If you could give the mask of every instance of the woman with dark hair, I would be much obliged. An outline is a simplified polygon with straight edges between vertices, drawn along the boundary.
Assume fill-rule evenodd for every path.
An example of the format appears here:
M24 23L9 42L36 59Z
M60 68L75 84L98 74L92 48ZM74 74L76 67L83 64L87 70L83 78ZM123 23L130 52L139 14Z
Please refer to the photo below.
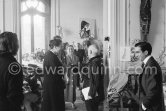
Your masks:
M1 34L0 35L0 111L21 111L21 107L23 100L23 88L22 90L23 82L23 74L21 66L17 61L14 56L16 55L19 47L18 42L17 36L15 33L9 32L5 32Z
M58 39L62 40L62 37L58 35L57 35L52 38L54 39Z
M42 107L42 111L65 111L64 91L65 86L64 79L64 69L61 61L58 56L59 51L61 50L62 40L55 37L54 38L54 39L50 41L50 45L49 43L50 48L45 55L43 66L44 74L45 74L43 84L43 96Z
M84 21L81 22L81 26L80 37L83 38L89 38L91 34L90 33L90 24L88 22Z

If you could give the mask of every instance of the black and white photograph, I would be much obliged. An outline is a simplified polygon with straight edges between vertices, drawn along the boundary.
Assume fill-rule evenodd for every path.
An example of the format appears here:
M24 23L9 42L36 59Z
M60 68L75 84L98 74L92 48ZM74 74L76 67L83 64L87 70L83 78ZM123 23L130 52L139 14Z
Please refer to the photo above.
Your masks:
M0 111L166 111L166 0L0 0Z

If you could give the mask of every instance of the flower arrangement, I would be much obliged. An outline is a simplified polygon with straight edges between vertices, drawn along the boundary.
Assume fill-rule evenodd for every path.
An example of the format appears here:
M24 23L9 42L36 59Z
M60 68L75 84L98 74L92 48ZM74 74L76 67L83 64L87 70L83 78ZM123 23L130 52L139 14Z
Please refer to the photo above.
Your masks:
M43 49L37 49L37 51L35 53L35 58L37 61L42 62L44 60L45 54L45 50Z
M27 53L26 53L22 55L22 59L23 63L28 63L29 64L30 63L34 63L32 64L37 63L42 63L44 59L45 55L45 50L43 49L38 48L38 50L37 48L35 52Z

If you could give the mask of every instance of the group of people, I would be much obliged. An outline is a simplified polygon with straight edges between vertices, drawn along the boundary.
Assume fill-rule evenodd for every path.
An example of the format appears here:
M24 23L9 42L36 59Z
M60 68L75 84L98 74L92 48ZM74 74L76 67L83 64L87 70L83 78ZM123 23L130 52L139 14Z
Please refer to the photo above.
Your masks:
M65 111L65 101L70 102L72 103L72 107L75 108L74 101L75 103L76 97L76 87L80 88L78 89L83 89L87 87L90 87L88 95L88 99L85 100L87 111L97 111L99 103L104 99L104 92L103 75L99 70L98 73L96 69L101 70L102 64L102 58L100 54L99 46L96 44L90 44L88 48L88 61L86 65L87 68L86 71L80 69L84 68L82 57L80 59L79 52L80 50L74 50L74 47L71 45L64 45L67 47L62 47L66 50L61 50L62 46L62 41L60 37L59 36L55 36L50 42L50 50L46 53L43 65L44 73L45 75L43 85L44 83L43 90L44 88L43 94L42 111ZM82 87L79 85L80 81L84 81ZM50 72L47 71L51 69L53 70ZM95 95L98 94L98 96ZM95 74L92 73L94 72Z
M79 58L75 52L73 46L68 45L66 51L62 51L62 40L60 36L55 36L49 43L50 50L46 52L43 64L44 75L43 88L41 110L44 111L65 111L65 101L69 101L73 103L73 107L75 99L76 101L75 89L78 85L78 76L83 83L81 90L84 90L85 88L89 88L86 98L84 93L82 92L86 107L87 111L98 111L98 107L100 103L105 99L104 94L104 75L101 70L103 66L102 62L102 58L98 44L89 44L87 48L87 54L88 60L86 65L82 65L78 69ZM0 111L21 111L21 108L24 97L22 86L23 86L23 76L22 67L17 61L14 56L16 55L19 47L18 43L17 34L10 32L5 32L0 34ZM161 69L155 59L151 56L152 50L152 46L147 42L140 42L136 44L135 43L134 54L141 59L142 63L143 72L139 77L139 83L138 92L136 95L131 92L131 96L137 103L140 111L165 111L164 106L164 101L162 85L162 74Z
M86 86L90 86L89 99L85 100L86 106L88 111L93 111L97 111L96 107L102 99L99 97L102 97L104 93L98 89L103 89L103 78L100 78L101 74L94 75L91 70L90 72L84 75L86 77L86 81L83 85L84 87L80 87L78 82L81 75L79 68L74 69L71 67L77 66L80 62L82 65L82 58L79 57L81 51L81 54L83 50L74 50L73 45L67 45L66 50L62 50L62 41L60 36L56 36L50 41L49 45L50 49L46 52L43 64L44 75L43 88L41 108L42 111L65 111L65 101L71 102L74 108L74 102L76 99L76 93L75 88L78 86L80 89L85 87ZM21 111L22 109L24 99L23 86L23 70L21 65L17 61L15 57L17 53L19 48L19 44L18 39L16 34L11 32L4 32L0 34L0 92L0 111ZM99 54L99 49L97 45L91 44L88 49L89 62L87 64L88 67L95 67L100 66L101 58L102 58ZM94 96L96 92L99 96ZM96 98L98 98L98 102L96 102Z
M160 67L158 63L153 57L151 54L152 52L152 47L150 43L146 42L138 42L140 43L136 43L134 49L133 48L134 56L134 57L141 60L142 62L142 66L141 64L142 69L142 73L140 74L138 79L139 83L137 92L135 94L131 92L130 91L131 97L134 101L135 100L138 106L138 108L134 110L143 111L165 111L164 98L163 93L162 76L162 72Z

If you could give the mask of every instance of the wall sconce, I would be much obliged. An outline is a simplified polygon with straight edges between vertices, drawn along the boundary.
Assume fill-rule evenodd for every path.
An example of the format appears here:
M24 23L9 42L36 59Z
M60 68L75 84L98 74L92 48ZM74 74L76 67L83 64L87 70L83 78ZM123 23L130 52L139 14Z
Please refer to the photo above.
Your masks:
M104 41L109 41L110 39L110 37L106 36L108 37L105 37Z

